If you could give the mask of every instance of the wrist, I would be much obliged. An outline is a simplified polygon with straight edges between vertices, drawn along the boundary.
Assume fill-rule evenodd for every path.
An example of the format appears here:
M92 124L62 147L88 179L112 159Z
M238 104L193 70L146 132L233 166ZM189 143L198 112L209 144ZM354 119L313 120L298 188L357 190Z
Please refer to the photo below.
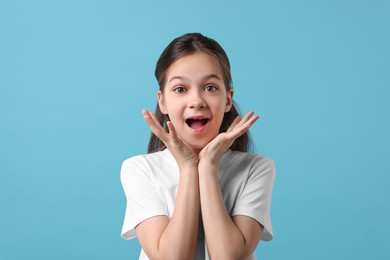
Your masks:
M199 180L198 168L196 167L184 167L179 169L180 173L179 181L181 186L183 185L189 189L190 187L195 188L195 186L197 190L198 186Z
M209 156L204 156L206 157L201 157L199 160L198 167L216 167L218 165L218 161L220 160L210 158Z
M188 174L196 174L198 171L198 165L196 164L182 164L184 165L179 165L179 169L181 175L183 173Z
M216 173L217 171L217 169L218 163L211 160L200 160L198 167L198 170L199 174L204 173L208 173L212 172Z

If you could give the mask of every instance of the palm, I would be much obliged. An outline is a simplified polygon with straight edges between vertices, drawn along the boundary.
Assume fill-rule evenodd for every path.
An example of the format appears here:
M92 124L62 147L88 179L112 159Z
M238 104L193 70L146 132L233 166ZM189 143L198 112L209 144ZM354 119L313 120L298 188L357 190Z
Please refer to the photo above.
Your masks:
M199 154L200 161L207 161L213 164L217 164L217 163L222 156L229 148L237 138L247 132L251 125L257 121L259 117L252 112L248 112L243 118L237 117L233 122L227 131L223 133L221 133L210 142L203 148Z
M192 166L197 164L198 161L197 156L178 136L172 123L168 121L167 124L168 128L168 132L162 127L157 118L154 114L148 111L144 110L143 111L144 118L151 130L166 146L174 157L179 166L180 167L188 164Z

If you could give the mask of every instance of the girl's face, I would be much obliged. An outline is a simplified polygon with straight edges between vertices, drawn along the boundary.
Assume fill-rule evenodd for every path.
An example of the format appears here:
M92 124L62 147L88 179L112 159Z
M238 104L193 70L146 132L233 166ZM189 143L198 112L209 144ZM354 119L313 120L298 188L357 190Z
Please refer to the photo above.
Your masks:
M218 135L219 131L225 112L229 111L232 105L233 90L226 91L220 67L216 60L212 58L209 54L202 52L198 52L182 57L173 63L167 71L166 80L163 92L158 91L158 100L160 109L163 113L168 115L180 139L196 152L198 152Z

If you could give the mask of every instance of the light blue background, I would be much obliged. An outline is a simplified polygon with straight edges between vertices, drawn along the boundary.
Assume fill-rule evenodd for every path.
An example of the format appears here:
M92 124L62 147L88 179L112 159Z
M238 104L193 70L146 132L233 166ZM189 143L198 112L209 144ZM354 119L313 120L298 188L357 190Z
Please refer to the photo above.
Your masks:
M157 84L153 74L156 60L165 46L174 38L187 32L199 31L219 41L231 59L236 99L242 111L255 110L262 118L251 130L258 153L274 158L277 168L272 213L275 237L271 243L261 243L257 250L259 259L389 259L390 179L389 155L390 143L390 1L302 1L41 1L0 1L0 259L137 259L139 248L138 241L124 241L119 237L125 208L125 199L119 179L120 163L128 157L145 152L150 132L139 113L142 108L155 109Z

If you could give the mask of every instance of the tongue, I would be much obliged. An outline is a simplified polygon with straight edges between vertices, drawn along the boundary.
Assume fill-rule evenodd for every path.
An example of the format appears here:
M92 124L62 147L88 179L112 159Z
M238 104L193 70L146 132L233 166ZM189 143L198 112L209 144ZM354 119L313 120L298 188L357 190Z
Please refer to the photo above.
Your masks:
M199 129L204 126L205 122L202 120L196 120L192 121L192 122L190 126L192 129Z

